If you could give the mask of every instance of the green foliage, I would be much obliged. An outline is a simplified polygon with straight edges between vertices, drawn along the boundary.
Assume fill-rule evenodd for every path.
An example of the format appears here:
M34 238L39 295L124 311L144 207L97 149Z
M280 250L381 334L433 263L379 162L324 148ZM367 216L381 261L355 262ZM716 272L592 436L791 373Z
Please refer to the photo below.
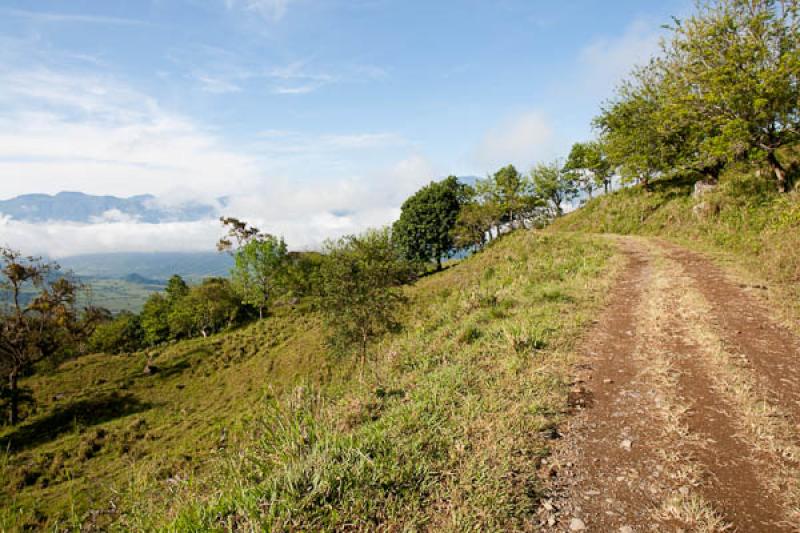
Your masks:
M689 171L702 173L711 181L716 181L723 167L748 159L766 163L772 169L779 191L788 191L795 169L779 159L781 147L795 145L800 137L800 83L800 2L796 0L718 0L697 5L697 11L685 20L676 20L660 54L644 67L636 69L595 121L612 164L618 167L624 179L641 181L647 189L652 178L666 178Z
M289 260L287 271L287 288L290 294L296 298L300 298L312 296L315 294L318 283L320 269L323 259L323 255L317 252L290 252L288 256Z
M190 288L188 294L179 300L171 307L167 320L172 338L189 338L201 335L205 337L211 334L219 332L239 324L244 319L244 313L240 301L232 287L229 280L222 278L208 278L199 285Z
M609 190L614 170L606 155L605 147L599 141L589 141L587 142L573 144L563 170L569 172L575 172L579 174L577 180L583 189L591 196L593 190L601 186L607 194Z
M168 317L173 304L177 301L158 293L150 296L144 305L140 315L140 320L143 333L143 340L146 345L150 346L154 346L163 342L169 339L169 330Z
M574 198L578 191L573 172L564 170L557 160L549 164L541 163L537 164L531 171L531 179L533 183L533 188L538 196L548 201L556 216L561 216L563 209L562 205L564 202Z
M455 176L451 176L439 182L432 182L418 191L403 203L399 220L393 225L393 237L401 248L406 258L413 262L424 263L435 261L440 270L442 258L448 255L453 247L453 238L452 233L461 205L463 187Z
M368 231L360 236L348 236L325 243L325 255L320 270L319 305L332 345L341 348L357 346L363 364L366 359L368 342L377 336L396 327L399 308L404 299L402 293L398 287L411 279L413 272L411 264L405 259L392 240L389 229Z
M12 426L18 423L20 401L18 380L26 374L35 370L38 363L70 352L83 340L87 332L75 304L79 287L75 282L58 274L59 266L54 263L46 263L39 258L23 256L19 251L0 247L0 290L4 295L4 304L0 306L0 369L7 384L8 421ZM31 297L25 297L27 291Z
M250 240L237 249L234 254L235 264L232 270L232 283L235 290L243 302L258 309L259 317L263 318L265 310L280 296L288 290L288 274L289 266L288 249L284 240L270 235L261 235Z
M92 353L107 353L112 354L138 351L143 346L145 337L141 317L130 312L122 312L112 320L99 325L88 339L88 347Z

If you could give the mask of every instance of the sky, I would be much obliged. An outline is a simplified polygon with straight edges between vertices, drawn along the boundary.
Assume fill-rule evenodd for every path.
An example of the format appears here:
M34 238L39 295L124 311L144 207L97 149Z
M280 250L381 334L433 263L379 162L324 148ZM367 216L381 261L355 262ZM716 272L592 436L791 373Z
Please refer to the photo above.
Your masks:
M534 163L566 156L572 143L592 137L591 120L625 73L657 51L663 24L690 11L691 0L640 1L448 0L0 0L0 200L27 193L71 191L122 196L153 193L166 205L230 198L223 214L242 217L269 232L284 235L293 249L314 248L325 239L388 223L397 217L402 200L428 181L452 174L483 176L510 162L527 172ZM28 224L0 217L0 242L56 256L98 251L183 250L211 249L220 232L217 221L150 225L128 220L99 222L91 227L65 223Z

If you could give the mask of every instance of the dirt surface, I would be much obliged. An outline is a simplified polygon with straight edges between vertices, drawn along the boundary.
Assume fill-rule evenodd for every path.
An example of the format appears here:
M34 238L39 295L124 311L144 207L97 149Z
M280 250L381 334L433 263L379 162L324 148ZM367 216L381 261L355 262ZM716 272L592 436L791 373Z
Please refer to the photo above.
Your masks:
M638 238L618 238L629 263L612 293L609 306L582 343L582 361L577 367L570 402L576 413L562 429L554 454L544 464L542 474L548 481L551 493L540 509L541 528L553 531L722 531L763 532L800 531L800 469L797 462L800 427L800 370L798 366L798 339L771 317L761 300L750 293L761 288L741 287L705 257L670 244Z

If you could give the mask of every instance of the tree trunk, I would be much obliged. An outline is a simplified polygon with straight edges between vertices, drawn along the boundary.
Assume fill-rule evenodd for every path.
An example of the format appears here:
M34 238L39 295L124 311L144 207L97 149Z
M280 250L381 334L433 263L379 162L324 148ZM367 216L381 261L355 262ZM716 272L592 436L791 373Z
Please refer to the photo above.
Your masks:
M779 192L783 193L788 192L789 188L786 169L783 167L775 154L774 150L767 151L767 161L775 175Z
M364 332L362 335L361 350L360 373L360 381L363 382L366 363L367 342L368 338L367 334Z
M9 421L11 426L18 424L19 414L18 382L17 375L17 371L13 370L9 376L10 411Z
M604 180L603 182L604 190L604 194L608 194L609 190L610 180Z
M437 258L437 271L441 271L442 269L442 262L441 255L438 255Z
M262 320L263 318L263 306L259 306L259 319Z

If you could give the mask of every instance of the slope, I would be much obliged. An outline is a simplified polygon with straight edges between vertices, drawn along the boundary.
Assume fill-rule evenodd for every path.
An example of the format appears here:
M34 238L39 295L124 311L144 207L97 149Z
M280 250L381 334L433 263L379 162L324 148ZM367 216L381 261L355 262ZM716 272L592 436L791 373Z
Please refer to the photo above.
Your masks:
M551 444L555 427L568 410L570 350L601 304L618 266L614 246L600 238L519 231L439 274L427 276L409 288L402 330L374 344L367 374L361 381L352 358L328 356L314 312L286 309L259 324L204 340L183 342L145 354L88 356L25 382L37 400L36 409L20 428L4 431L0 438L9 448L0 462L0 486L5 487L0 527L11 530L25 526L137 530L272 529L403 529L523 529L535 526L540 486L536 473ZM148 356L158 372L143 373Z

